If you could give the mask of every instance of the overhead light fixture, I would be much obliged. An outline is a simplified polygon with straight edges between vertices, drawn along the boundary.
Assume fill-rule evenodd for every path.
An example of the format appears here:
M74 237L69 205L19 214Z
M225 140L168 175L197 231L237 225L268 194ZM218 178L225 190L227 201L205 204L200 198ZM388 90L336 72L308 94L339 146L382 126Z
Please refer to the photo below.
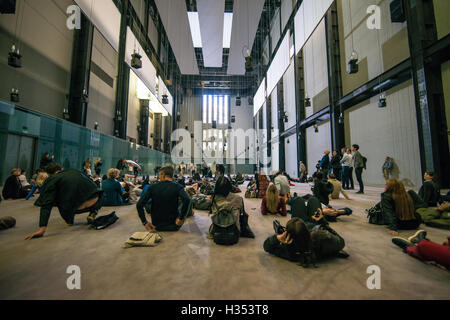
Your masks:
M241 106L241 97L239 96L237 97L236 98L236 106Z
M348 63L348 68L347 70L348 74L354 74L358 72L359 71L358 58L358 53L357 55L356 51L353 51L351 55L350 59Z
M253 64L251 54L249 50L247 50L247 56L245 58L245 66L246 72L252 72L253 70Z
M97 122L95 122L94 126L94 130L97 131L99 127L99 123Z
M181 120L181 113L179 112L177 112L177 122L180 122Z
M231 116L231 123L235 123L236 122L236 118L233 114L233 116Z
M166 94L162 96L162 103L165 104L169 104L168 94L167 96Z
M132 58L131 63L132 68L137 69L141 69L142 67L142 56L138 53L136 51L132 54Z
M19 90L14 88L11 91L10 98L11 102L17 103L20 102Z
M387 107L386 96L383 94L382 94L379 99L378 107L381 108L385 108Z
M313 126L315 130L315 133L319 133L319 128L317 124L316 124Z
M339 124L344 124L345 118L344 119L344 115L342 112L339 117Z
M307 95L305 98L305 106L307 107L311 107L311 100Z
M15 44L13 44L9 53L8 60L8 65L9 65L15 68L20 68L22 67L22 63L21 60L22 56L20 54L19 49L16 50Z

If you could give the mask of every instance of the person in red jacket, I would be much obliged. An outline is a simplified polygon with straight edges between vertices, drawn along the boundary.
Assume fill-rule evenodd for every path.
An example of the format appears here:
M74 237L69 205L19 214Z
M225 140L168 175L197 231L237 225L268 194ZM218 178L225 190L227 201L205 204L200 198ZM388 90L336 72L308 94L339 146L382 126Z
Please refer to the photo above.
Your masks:
M261 204L261 211L263 215L272 214L279 214L283 216L287 216L286 203L283 197L280 196L279 191L273 183L270 183L265 196L264 197Z

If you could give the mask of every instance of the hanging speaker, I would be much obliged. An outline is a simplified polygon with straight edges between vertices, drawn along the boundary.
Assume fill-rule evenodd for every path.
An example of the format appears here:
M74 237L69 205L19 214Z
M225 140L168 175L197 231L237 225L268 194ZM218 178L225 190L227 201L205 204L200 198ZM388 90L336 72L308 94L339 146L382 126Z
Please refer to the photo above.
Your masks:
M16 0L0 0L0 14L15 14L16 8Z

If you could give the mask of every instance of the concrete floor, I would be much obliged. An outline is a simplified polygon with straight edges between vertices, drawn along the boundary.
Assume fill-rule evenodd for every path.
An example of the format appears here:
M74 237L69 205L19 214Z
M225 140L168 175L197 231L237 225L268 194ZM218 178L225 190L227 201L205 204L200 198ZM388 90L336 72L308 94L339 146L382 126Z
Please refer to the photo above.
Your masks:
M231 247L217 246L205 236L211 222L206 212L197 212L178 233L162 233L164 240L159 246L152 248L136 248L124 249L123 244L132 233L144 230L138 219L135 206L123 207L115 210L120 218L116 224L103 231L89 230L85 224L85 216L78 217L75 227L67 227L54 208L46 236L32 241L23 241L24 236L38 230L39 209L33 206L33 201L1 202L0 207L0 216L13 215L17 220L17 226L13 229L0 232L0 299L193 299L197 300L210 299L290 300L295 299L450 299L450 273L435 266L423 263L406 255L392 243L386 227L368 225L364 210L377 203L382 188L368 187L366 195L358 196L350 190L351 197L357 201L338 200L331 203L336 208L348 206L354 210L353 216L340 218L338 223L331 224L346 240L346 250L351 256L346 260L337 259L320 263L318 269L305 269L293 263L271 256L264 252L262 245L266 238L273 234L272 223L274 216L261 216L259 199L245 200L246 209L250 216L249 221L257 239L241 239L238 245ZM71 264L81 267L81 290L69 291L66 286L67 275L66 270ZM381 269L381 290L368 290L365 284L370 275L365 272L370 265L378 265ZM423 226L431 240L442 243L450 232ZM300 194L309 193L309 185L297 185L292 189ZM414 233L410 231L402 231L399 236L408 237ZM101 214L111 213L112 208L103 208ZM284 223L290 218L275 217Z

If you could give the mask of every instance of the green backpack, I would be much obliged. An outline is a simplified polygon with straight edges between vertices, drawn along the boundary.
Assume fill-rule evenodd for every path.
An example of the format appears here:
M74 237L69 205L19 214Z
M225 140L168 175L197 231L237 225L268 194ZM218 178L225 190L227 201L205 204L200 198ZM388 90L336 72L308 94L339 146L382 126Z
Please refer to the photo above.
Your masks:
M221 245L233 245L239 242L240 232L236 225L237 219L233 213L231 205L229 202L223 205L219 208L215 207L218 209L216 214L212 216L212 220L213 224L211 230L211 234L215 243Z

